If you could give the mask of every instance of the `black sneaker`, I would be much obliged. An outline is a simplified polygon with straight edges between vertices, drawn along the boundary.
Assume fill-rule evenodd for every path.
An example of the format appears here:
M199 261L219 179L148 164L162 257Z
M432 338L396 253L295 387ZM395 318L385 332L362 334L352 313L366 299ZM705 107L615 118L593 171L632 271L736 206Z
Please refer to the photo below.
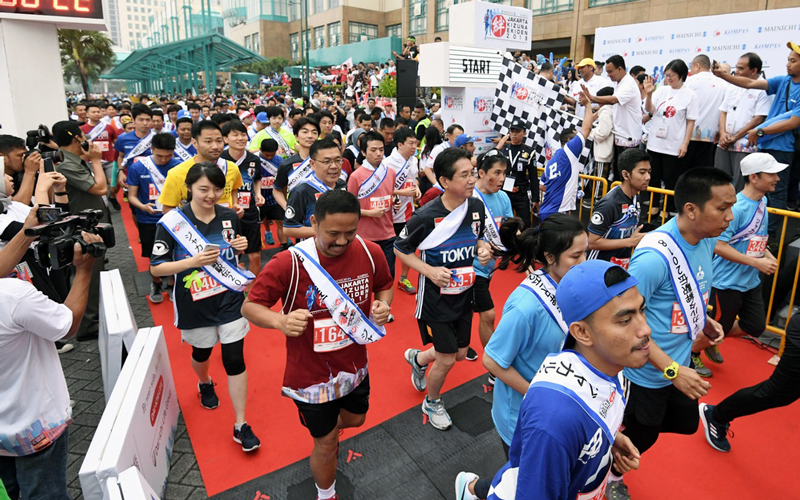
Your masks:
M478 359L478 354L473 348L469 347L466 355L466 359L469 361L477 361Z
M110 205L116 210L119 211L121 210L121 206L117 199L114 197L109 197L108 202L109 200Z
M233 441L242 445L242 450L245 452L253 451L261 446L260 440L254 434L251 427L246 423L244 423L238 432L234 427Z
M198 383L199 395L200 401L202 406L207 409L216 409L219 405L219 400L215 392L214 386L217 385L212 381L206 384Z
M722 452L730 452L731 446L727 438L727 436L730 424L721 424L713 419L713 412L714 406L702 403L699 406L700 418L704 426L705 434L708 443L715 449Z

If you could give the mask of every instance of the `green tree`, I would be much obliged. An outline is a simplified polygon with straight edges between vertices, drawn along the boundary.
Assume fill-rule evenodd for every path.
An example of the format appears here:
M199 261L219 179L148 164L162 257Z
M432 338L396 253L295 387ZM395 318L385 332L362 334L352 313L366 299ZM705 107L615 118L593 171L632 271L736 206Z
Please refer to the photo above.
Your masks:
M233 69L237 72L248 72L260 75L268 75L270 76L275 73L279 73L283 72L284 68L291 65L291 63L287 58L280 57L269 58L267 61L262 61L239 65Z
M61 56L62 67L66 81L76 80L80 81L84 94L88 97L90 93L89 83L92 79L96 80L100 74L112 66L115 61L115 55L112 48L112 41L102 33L95 31L81 30L59 29L58 34Z
M392 76L386 76L380 81L378 89L378 94L382 97L388 98L397 96L397 85L396 78Z

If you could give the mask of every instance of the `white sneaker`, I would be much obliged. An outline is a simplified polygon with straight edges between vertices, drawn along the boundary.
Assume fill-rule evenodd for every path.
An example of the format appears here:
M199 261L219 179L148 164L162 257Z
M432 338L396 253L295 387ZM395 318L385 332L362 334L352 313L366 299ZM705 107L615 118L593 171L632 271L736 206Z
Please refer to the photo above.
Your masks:
M430 422L433 427L439 430L448 430L452 425L452 421L447 412L441 398L437 400L432 401L426 396L421 406L422 412L427 415Z
M480 478L475 474L470 472L460 471L455 480L455 495L456 500L478 500L478 497L469 492L469 484Z
M427 388L427 382L425 374L427 369L427 365L423 367L416 362L416 357L420 350L414 349L407 349L404 356L408 364L412 367L411 380L414 387L417 391L422 392Z

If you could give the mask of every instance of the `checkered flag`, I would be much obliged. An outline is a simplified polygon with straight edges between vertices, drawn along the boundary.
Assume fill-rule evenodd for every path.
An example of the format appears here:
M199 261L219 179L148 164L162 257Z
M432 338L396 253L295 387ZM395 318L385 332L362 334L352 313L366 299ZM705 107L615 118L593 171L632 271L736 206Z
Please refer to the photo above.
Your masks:
M495 129L502 135L506 135L513 120L520 119L529 125L525 144L533 148L538 162L542 167L560 146L560 135L565 128L579 128L583 120L558 110L564 103L566 92L561 86L535 74L516 63L510 58L504 57L502 68L497 84L491 118ZM590 160L591 142L587 140L581 158L582 164L588 165Z

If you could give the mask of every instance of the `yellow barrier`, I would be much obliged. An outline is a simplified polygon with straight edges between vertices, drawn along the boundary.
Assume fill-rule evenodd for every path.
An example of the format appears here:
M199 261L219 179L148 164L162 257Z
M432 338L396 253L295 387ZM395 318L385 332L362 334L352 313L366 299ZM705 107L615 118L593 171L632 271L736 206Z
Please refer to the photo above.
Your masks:
M602 177L580 174L579 177L583 181L579 189L586 191L586 181L592 181L590 200L590 216L591 218L596 201L606 195L608 190L608 180ZM582 220L583 202L582 204L583 199L578 200L578 218ZM595 195L596 189L598 183L600 183L602 193L598 199ZM541 167L537 167L540 178L544 169Z

